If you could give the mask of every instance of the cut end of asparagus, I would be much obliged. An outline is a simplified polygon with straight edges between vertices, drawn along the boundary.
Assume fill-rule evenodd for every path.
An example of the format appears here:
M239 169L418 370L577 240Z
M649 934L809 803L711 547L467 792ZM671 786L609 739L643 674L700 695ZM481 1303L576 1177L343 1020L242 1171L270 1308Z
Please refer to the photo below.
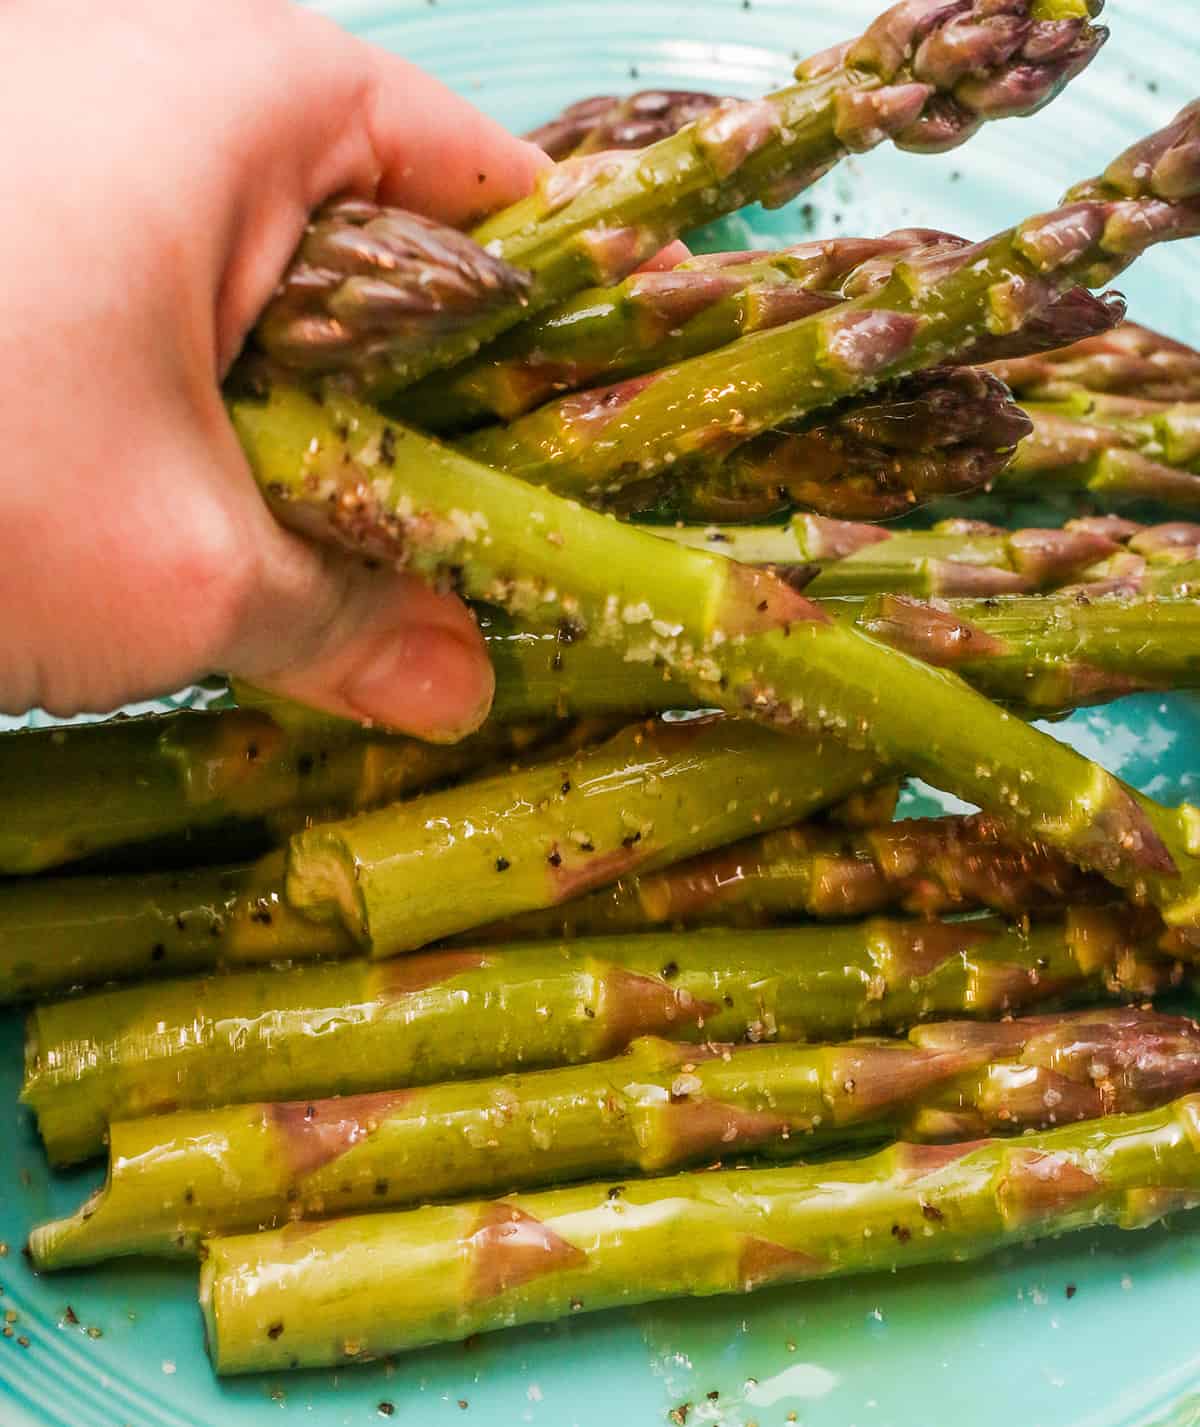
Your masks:
M351 935L364 946L370 942L364 902L353 863L339 839L319 825L293 837L288 847L285 886L288 902L296 910L312 920L325 923L340 921Z

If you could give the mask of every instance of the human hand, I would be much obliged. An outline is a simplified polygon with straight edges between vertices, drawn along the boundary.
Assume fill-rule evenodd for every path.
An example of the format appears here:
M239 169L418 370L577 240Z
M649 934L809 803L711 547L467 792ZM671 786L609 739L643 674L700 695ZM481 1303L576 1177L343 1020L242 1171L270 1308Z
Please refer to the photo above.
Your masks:
M0 51L6 56L0 122L8 136L0 183L8 216L0 229L0 409L6 441L0 488L5 553L0 565L0 708L15 712L36 704L62 715L165 693L217 668L339 714L371 719L426 737L455 737L477 725L490 705L493 678L478 629L465 606L406 577L315 546L279 528L260 499L225 414L218 387L295 248L311 210L336 193L374 197L456 225L523 195L546 159L406 62L364 44L313 13L276 0L12 0L0 9Z

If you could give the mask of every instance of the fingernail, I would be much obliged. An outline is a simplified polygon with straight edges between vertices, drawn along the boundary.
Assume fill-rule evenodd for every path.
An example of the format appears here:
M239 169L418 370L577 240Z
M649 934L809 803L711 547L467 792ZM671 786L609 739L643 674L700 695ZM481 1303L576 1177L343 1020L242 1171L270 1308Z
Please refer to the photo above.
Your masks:
M490 709L494 690L494 673L480 643L466 641L446 628L428 626L399 631L365 666L351 674L343 683L339 694L359 718L430 742L451 743L474 731L484 722Z

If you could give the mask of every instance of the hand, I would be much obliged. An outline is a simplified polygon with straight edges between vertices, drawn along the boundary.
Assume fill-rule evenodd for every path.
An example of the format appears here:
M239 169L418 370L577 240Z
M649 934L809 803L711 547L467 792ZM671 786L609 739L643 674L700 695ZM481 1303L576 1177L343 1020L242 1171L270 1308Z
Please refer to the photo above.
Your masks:
M298 242L310 211L333 194L369 195L456 224L522 196L546 159L406 62L361 43L313 13L273 0L10 0L0 8L0 125L8 136L0 183L6 217L0 228L0 412L5 442L0 474L0 708L15 712L36 704L63 715L168 692L216 668L341 714L373 719L424 737L457 737L480 723L491 701L492 675L478 630L466 607L408 578L311 545L277 527L257 493L221 404L219 385Z

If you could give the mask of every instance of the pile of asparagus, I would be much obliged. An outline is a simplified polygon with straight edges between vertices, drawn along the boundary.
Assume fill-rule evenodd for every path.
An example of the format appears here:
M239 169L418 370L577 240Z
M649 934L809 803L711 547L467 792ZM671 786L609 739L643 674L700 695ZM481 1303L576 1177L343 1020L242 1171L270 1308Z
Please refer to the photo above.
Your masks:
M40 1271L135 1254L202 1257L200 1297L218 1372L338 1364L607 1306L949 1259L1097 1223L1135 1228L1200 1202L1200 1027L1152 1002L1191 985L1200 956L1200 811L1154 803L1029 722L1140 690L1198 687L1200 527L1182 520L1200 490L1200 354L1127 322L1117 295L1093 295L1151 244L1200 234L1200 104L1068 192L1061 206L979 244L929 229L690 259L670 272L635 271L669 239L751 200L780 205L843 157L886 141L933 153L1049 101L1101 48L1096 0L903 0L855 40L799 65L793 86L752 102L673 92L584 101L538 134L559 161L532 196L465 235L356 200L320 213L228 385L228 409L256 478L282 521L404 568L473 601L496 666L496 705L482 731L440 747L358 727L234 685L236 707L10 735L0 746L0 999L30 1002L24 1096L55 1166L108 1154L106 1183L74 1216L33 1228L28 1249ZM1062 528L1010 530L961 514L912 530L870 523L972 491L1018 492L1032 480L1068 493ZM897 788L916 775L981 808L971 815L894 822ZM1159 502L1145 520L1109 512L1129 500Z

